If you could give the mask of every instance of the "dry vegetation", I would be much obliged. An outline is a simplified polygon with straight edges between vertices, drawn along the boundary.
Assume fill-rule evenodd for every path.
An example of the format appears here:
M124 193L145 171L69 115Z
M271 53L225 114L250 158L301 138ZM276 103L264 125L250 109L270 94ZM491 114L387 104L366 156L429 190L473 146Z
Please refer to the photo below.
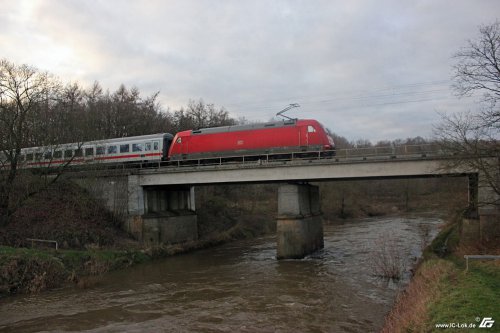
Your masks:
M53 185L46 191L42 192L30 199L29 204L24 206L15 213L10 224L0 229L0 244L16 247L29 245L28 238L51 240L57 241L61 249L78 249L106 247L116 247L130 246L129 236L119 228L119 224L109 212L85 191L75 184L68 182L61 182Z
M452 270L452 264L443 260L438 260L438 262L428 262L423 264L419 269L409 285L397 298L394 306L391 312L386 318L386 323L381 333L412 332L425 332L428 320L428 306L432 300L437 299L441 291L439 287L439 282L448 276Z
M390 235L386 235L375 240L373 246L374 250L371 255L370 262L374 275L389 279L399 280L402 276L404 272L406 264L405 260L405 256L401 253L400 246L398 246L398 239Z

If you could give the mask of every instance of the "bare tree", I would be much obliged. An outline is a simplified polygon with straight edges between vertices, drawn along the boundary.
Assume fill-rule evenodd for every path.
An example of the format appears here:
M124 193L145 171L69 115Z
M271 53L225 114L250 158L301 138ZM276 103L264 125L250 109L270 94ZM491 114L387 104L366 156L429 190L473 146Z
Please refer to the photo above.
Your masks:
M41 72L34 68L27 65L18 66L4 59L0 61L0 157L2 164L0 171L0 225L6 225L14 212L20 199L12 197L16 190L16 185L25 182L19 180L21 157L21 148L24 147L43 144L48 136L46 125L52 120L50 114L52 99L59 87L59 83L47 73ZM30 189L25 193L25 197L29 197L35 190L29 186L24 187Z
M443 150L455 158L444 161L443 168L452 169L460 168L465 170L478 171L481 173L481 182L480 186L489 187L498 195L500 195L500 167L499 163L500 151L500 146L497 137L499 133L497 129L483 122L483 114L458 113L451 115L441 114L442 121L435 129L435 133ZM496 199L492 202L479 202L480 205L487 204L492 204L496 205L500 204Z
M195 130L196 129L211 127L235 125L236 121L230 117L228 112L223 108L217 110L214 104L205 104L201 98L198 102L192 100L189 102L186 114L190 118Z
M352 148L353 146L353 144L349 142L349 140L348 139L333 132L328 128L326 130L328 134L332 137L334 142L337 149L345 149Z
M227 126L235 125L237 121L230 117L229 113L224 107L217 109L214 104L207 104L201 99L197 102L190 100L186 109L182 108L174 113L172 118L175 125L176 132L189 129L197 129L210 127Z
M490 25L481 26L479 29L480 34L478 40L469 40L467 47L456 53L455 57L458 61L454 67L455 73L455 90L461 95L469 95L476 92L482 93L484 102L489 102L493 109L500 99L500 22L498 21ZM493 120L498 123L499 114L497 109L496 116Z
M446 167L453 167L460 166L472 170L479 170L485 183L484 185L490 187L496 194L500 195L499 163L500 151L499 139L500 129L500 111L499 107L500 95L500 21L496 22L490 25L480 26L479 31L479 37L475 40L469 40L468 45L454 55L457 62L454 67L455 73L455 82L454 89L461 97L475 94L480 96L477 110L472 113L468 112L450 115L442 114L442 122L436 127L435 132L442 145L443 149L449 153L455 155L456 159L448 161ZM500 204L497 202L490 202L486 204Z

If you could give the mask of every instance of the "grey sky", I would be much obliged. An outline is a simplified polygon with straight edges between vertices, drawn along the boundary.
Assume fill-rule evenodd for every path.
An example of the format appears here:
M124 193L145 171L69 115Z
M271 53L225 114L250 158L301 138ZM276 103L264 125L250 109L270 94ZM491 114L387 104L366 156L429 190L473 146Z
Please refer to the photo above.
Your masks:
M252 121L267 120L288 104L298 102L302 107L291 112L292 116L317 119L333 131L350 139L367 138L373 141L418 136L432 136L432 126L440 120L437 112L454 112L473 108L472 99L457 99L450 90L453 62L452 55L478 34L478 25L491 23L500 16L500 0L358 1L185 1L132 1L108 0L98 1L0 0L2 28L0 32L0 56L18 64L26 63L59 76L63 82L77 81L86 87L98 80L105 89L116 90L120 84L138 87L145 96L159 90L162 107L175 109L187 104L189 100L203 98L205 102L223 106L235 117L244 117Z

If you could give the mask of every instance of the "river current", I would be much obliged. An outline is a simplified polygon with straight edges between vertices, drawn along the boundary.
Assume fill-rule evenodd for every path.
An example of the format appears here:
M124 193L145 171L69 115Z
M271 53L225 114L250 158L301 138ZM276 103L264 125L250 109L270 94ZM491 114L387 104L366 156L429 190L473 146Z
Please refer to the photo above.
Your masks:
M378 332L399 290L407 284L412 266L421 255L422 244L434 238L441 221L438 217L388 217L352 220L340 225L324 225L325 249L301 260L276 260L276 241L274 235L238 242L168 258L107 274L95 285L85 290L69 287L34 295L22 295L0 299L0 331L5 332L279 332ZM375 276L374 258L379 255L381 242L393 244L405 262L403 278L397 282Z

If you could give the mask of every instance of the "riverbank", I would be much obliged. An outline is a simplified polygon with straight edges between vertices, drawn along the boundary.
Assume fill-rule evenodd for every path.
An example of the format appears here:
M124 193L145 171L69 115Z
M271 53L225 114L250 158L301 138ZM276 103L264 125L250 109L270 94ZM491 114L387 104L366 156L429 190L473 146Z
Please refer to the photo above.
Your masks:
M500 332L500 267L500 261L470 262L467 271L464 254L485 254L500 255L500 244L498 240L485 243L466 243L460 232L461 228L460 222L456 222L445 227L428 248L409 285L397 298L393 308L386 318L385 325L382 332L432 332L444 329L448 332L457 332L466 329L478 329L481 324L488 325L495 321L489 332Z
M96 283L101 275L114 270L123 269L138 264L178 254L205 248L236 240L255 237L261 233L260 229L254 228L244 220L236 224L223 232L214 233L200 240L173 245L160 245L143 248L136 246L126 250L117 249L93 248L82 250L73 250L67 249L59 250L44 248L27 248L0 246L0 296L4 296L19 293L35 293L46 290L61 287L67 284L74 284L78 287L85 288Z
M0 229L0 281L0 295L22 292L29 293L58 287L69 282L84 287L106 272L167 256L203 248L238 239L252 238L259 235L276 232L275 215L277 210L276 185L266 184L235 187L227 186L208 186L196 188L199 240L178 245L145 247L120 229L120 223L96 200L83 189L70 182L62 182L54 185L50 190L50 196L43 194L33 197L24 208L17 212L11 224ZM446 195L458 186L453 178L446 180L391 182L387 183L369 182L340 182L332 184L322 184L322 207L326 223L339 223L351 216L397 215L403 212L434 209L436 204L446 202ZM31 246L27 238L33 238L58 241L59 251L48 249L26 249Z
M410 262L420 251L422 240L420 232L423 226L429 226L433 235L443 220L434 216L414 217L383 217L350 220L341 225L324 225L324 250L300 260L276 260L276 237L272 235L252 238L166 258L107 273L100 277L96 284L85 290L69 287L32 295L20 295L0 299L0 331L11 332L57 331L114 332L179 332L374 332L380 329L397 293L397 285L374 277L371 262L378 246L375 241L388 235L405 242L397 242L398 249Z

